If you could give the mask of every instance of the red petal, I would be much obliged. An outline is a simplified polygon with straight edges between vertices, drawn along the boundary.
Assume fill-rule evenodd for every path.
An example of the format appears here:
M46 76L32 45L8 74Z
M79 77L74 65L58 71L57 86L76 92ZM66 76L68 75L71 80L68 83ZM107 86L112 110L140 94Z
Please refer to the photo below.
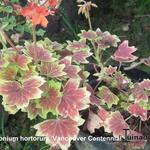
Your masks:
M41 24L43 27L47 27L48 23L48 19L47 21L46 17L42 17L41 20Z
M49 5L54 8L57 6L58 1L56 0L49 0Z
M35 3L31 2L30 2L28 6L23 8L22 8L21 12L24 17L27 17L31 19L33 24L33 25L37 25L40 24L44 27L46 27L48 23L48 19L47 21L46 16L50 15L48 14L52 14L55 12L53 11L49 11L45 8L47 7L39 6Z

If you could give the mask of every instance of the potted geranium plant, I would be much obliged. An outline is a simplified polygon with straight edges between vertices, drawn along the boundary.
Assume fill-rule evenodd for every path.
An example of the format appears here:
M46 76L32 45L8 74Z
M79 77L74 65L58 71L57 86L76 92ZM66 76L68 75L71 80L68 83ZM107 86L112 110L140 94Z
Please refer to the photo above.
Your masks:
M119 44L120 40L118 36L110 34L108 31L103 32L99 29L93 30L90 18L90 9L98 6L90 1L78 0L79 14L82 13L87 18L89 25L89 31L83 30L79 34L79 41L68 41L62 44L47 38L37 40L36 35L37 24L46 27L48 23L46 16L50 15L54 15L62 0L51 0L37 1L29 1L24 8L15 4L12 5L17 15L24 16L28 24L32 29L32 39L26 40L15 45L6 33L5 27L0 27L1 38L3 41L3 49L1 49L0 72L0 93L3 97L2 102L5 110L11 114L15 114L19 111L26 112L29 119L36 119L37 115L41 117L43 121L33 126L37 131L36 136L46 136L46 142L53 148L59 149L60 148L64 150L69 148L71 141L76 139L80 129L87 129L90 133L94 133L96 129L104 128L104 131L110 133L112 136L126 138L124 130L129 129L126 136L144 136L141 131L142 125L146 124L149 119L148 112L150 108L149 100L150 92L150 79L145 79L142 81L133 83L131 79L127 77L124 71L121 71L121 65L125 63L128 65L123 70L129 70L143 63L149 67L150 65L150 57L141 59L132 54L138 49L133 46L129 46L128 40L124 40ZM128 146L133 148L139 148L144 147L146 140L128 142ZM106 59L102 54L111 47L116 50L112 56ZM92 87L89 76L96 77L96 85ZM88 64L92 65L95 73L88 72ZM110 60L118 62L119 65L111 66ZM83 117L84 111L88 112L88 117ZM137 119L136 123L130 124L132 119ZM82 124L83 128L78 129ZM4 1L5 4L9 1ZM10 44L8 47L6 43Z

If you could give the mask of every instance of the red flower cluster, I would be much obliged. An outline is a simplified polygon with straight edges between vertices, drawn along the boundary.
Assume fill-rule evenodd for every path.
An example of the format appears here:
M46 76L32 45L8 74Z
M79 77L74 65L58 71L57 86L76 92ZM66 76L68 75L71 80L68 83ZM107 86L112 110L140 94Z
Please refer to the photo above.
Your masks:
M49 5L54 8L57 6L58 2L57 0L49 0Z
M38 25L39 24L44 27L47 27L48 21L46 17L46 16L51 15L55 14L54 13L54 11L48 11L45 7L41 6L39 6L36 4L32 2L30 2L28 6L23 8L22 8L21 12L23 16L31 19L32 20L32 24L34 25Z

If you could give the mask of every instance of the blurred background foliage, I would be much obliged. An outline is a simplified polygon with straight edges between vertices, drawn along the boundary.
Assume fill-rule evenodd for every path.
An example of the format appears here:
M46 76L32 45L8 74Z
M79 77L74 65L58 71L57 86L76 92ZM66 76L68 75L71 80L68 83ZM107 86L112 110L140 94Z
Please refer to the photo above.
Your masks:
M139 48L138 52L137 52L139 56L144 57L150 55L150 4L150 0L93 0L98 6L98 8L92 10L91 14L93 26L94 30L95 29L99 27L102 31L106 31L107 30L112 33L118 35L122 40L127 39L129 39L131 45L137 45L135 46ZM64 26L67 31L71 37L77 38L75 34L79 33L81 29L87 28L88 30L88 26L89 25L85 24L85 18L81 16L77 16L77 9L76 7L72 8L72 12L74 12L71 17L67 14L66 10L66 6L64 3L61 7L61 14ZM66 36L65 38L70 38L70 36Z
M127 39L130 41L130 45L134 45L138 48L137 55L144 57L150 55L150 0L91 0L98 5L98 8L91 10L91 17L94 30L99 27L103 31L107 30L113 34L118 35L122 40ZM37 29L37 35L40 39L44 35L49 37L53 40L58 40L56 41L63 42L69 40L78 39L77 34L83 29L88 29L88 25L86 19L82 16L78 14L78 9L77 5L76 0L64 0L60 8L57 12L55 16L48 16L49 24L47 28L46 32L40 28ZM0 5L0 24L5 27L5 32L6 30L9 34L22 33L20 34L26 33L24 38L26 39L31 33L31 28L28 22L26 24L22 16L14 16L13 10L11 6L4 6ZM21 6L25 6L28 0L10 0L14 4L19 2Z
M118 35L122 41L123 40L128 39L129 41L129 45L134 45L139 49L136 53L137 56L141 57L141 58L150 56L150 0L93 0L93 2L97 4L98 8L92 10L91 13L91 17L94 30L95 29L99 27L102 31L109 31L110 33ZM78 16L77 12L77 8L76 5L74 5L71 9L70 13L68 13L68 9L66 4L64 2L61 8L61 15L63 22L63 26L66 31L69 34L61 34L63 35L61 39L64 40L72 38L72 40L77 38L77 33L78 33L83 29L88 29L88 25L85 18L82 16ZM139 68L149 73L150 73L150 69L148 69L144 64L137 68ZM105 54L111 56L112 53L113 55L114 50L109 49L111 50L107 50ZM75 1L73 3L75 4ZM61 33L59 36L60 37Z

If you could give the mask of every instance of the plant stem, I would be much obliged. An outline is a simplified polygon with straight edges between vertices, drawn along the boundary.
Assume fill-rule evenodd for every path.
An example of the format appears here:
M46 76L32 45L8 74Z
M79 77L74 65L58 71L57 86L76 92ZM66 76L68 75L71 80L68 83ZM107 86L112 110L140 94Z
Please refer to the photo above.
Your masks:
M100 57L100 52L99 48L96 48L96 46L94 42L95 41L91 41L91 43L94 49L95 59L96 57L97 64L100 64L100 60L101 62ZM90 14L91 13L87 12L88 13L88 17L87 17L90 30L93 30L91 21Z
M92 26L90 14L91 13L87 12L88 14L88 19L87 17L88 21L90 30L94 29L92 27Z
M23 149L24 150L25 150L29 147L28 143L29 145L30 141L27 141L24 146Z
M2 135L4 137L5 137L4 124L4 117L5 119L4 115L4 111L2 111L2 116L1 123Z
M94 42L95 41L91 41L91 43L94 49L94 52L97 63L100 64L99 62L101 61L100 58L100 52L98 48L96 48L96 46ZM88 16L89 17L87 17L90 30L93 30L91 20L90 14L91 13L87 12Z
M138 125L137 123L133 129L132 128L133 132L137 127Z
M125 67L124 70L130 70L144 63L145 63L145 58L142 59L138 62L136 62L132 63L129 67Z
M18 51L20 50L17 48L16 47L11 40L7 34L3 31L0 31L3 33L4 37L9 45L15 50Z
M103 54L103 50L99 50L101 49L98 50L100 54L99 53L99 57L101 64L102 69L103 67L102 58Z
M95 41L91 41L91 43L94 49L94 52L97 63L99 64L100 60L100 52L98 48L96 48L96 46L94 42ZM87 12L88 16L89 17L87 17L90 30L93 30L91 20L90 14L91 13Z
M96 72L97 74L99 71L97 69L96 63L95 65L93 62L92 66L93 64L94 69Z
M142 121L140 119L139 126L139 132L141 132Z
M95 49L94 52L96 60L99 65L100 62L100 53L99 49Z
M33 24L32 29L33 34L32 32L33 36L33 43L35 47L36 45L36 35L35 28L36 28Z
M120 71L122 63L120 61L119 64L118 71Z
M95 41L91 41L91 43L94 49L94 53L96 62L101 69L101 72L103 72L104 68L102 62L102 54L103 54L101 49L100 49L98 45L96 48ZM87 17L90 30L93 30L91 20L90 13L91 12L87 11ZM96 86L94 90L95 91L98 87L101 82L101 79ZM98 71L95 65L94 67L97 73L97 71ZM86 3L85 1L84 3Z
M36 49L36 26L33 25L32 28L33 41L33 45L34 57L35 61L34 59L35 63L34 61L35 65L37 62Z
M39 150L44 150L49 148L51 146L47 145L43 147Z
M124 120L127 121L134 115L131 115Z
M2 111L1 118L2 116L1 121L1 127L2 133L2 137L5 137L5 131L4 126L5 114L3 109ZM8 143L5 141L3 142L9 147Z
M102 81L103 80L99 80L99 81L95 87L94 88L94 93L98 87Z
M103 67L102 59L103 51L98 47L95 51L96 60L98 65L100 66L101 70L102 73L104 70L104 65Z
M149 126L146 121L145 125L146 129L150 132Z
M112 58L113 57L109 57L104 63L105 66Z
M135 123L134 128L132 128L133 131L136 130L137 126L138 128L139 119L137 119Z

